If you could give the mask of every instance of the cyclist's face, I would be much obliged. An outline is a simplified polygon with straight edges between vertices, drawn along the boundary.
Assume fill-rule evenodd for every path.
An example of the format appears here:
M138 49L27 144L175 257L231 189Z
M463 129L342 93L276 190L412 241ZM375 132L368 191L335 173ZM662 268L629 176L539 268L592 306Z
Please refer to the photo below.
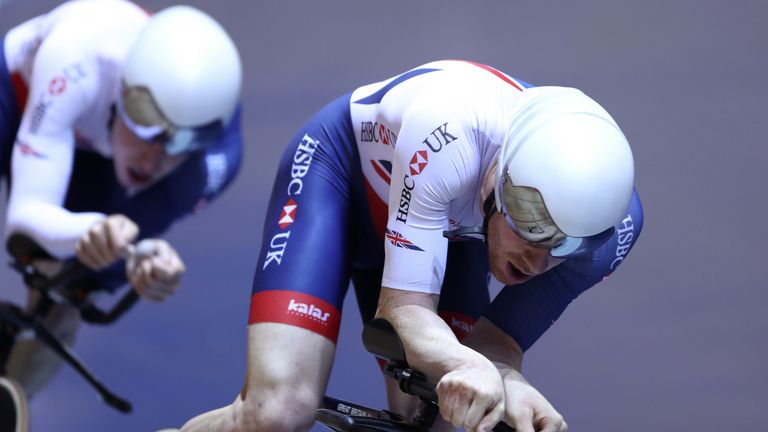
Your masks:
M565 260L554 258L549 255L549 249L531 244L521 238L508 226L502 213L496 212L489 219L487 238L488 243L489 265L491 271L495 278L506 285L520 284L535 276L544 273Z
M183 154L173 156L167 155L161 145L142 140L128 129L118 114L114 122L111 135L114 157L115 172L119 182L125 187L133 189L140 189L150 185L170 172L185 160L187 156Z

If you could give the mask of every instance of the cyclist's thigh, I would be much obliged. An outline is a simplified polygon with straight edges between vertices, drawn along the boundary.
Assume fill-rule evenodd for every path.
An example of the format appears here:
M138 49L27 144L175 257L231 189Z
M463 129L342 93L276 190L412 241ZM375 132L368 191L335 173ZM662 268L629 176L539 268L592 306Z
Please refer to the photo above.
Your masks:
M453 241L449 243L446 270L438 308L438 313L451 328L460 340L466 336L479 317L483 314L490 302L488 287L489 277L486 245L479 241Z
M284 154L279 167L265 221L261 251L254 276L249 323L274 322L301 327L325 337L335 343L337 337L342 303L349 281L350 210L352 205L350 198L350 164L359 164L351 150L355 145L348 113L348 95L326 106L299 131Z
M349 281L350 205L350 164L360 163L354 156L354 138L349 120L347 96L329 104L306 124L294 138L281 160L268 209L263 234L263 242L254 277L249 319L249 363L247 397L278 409L282 403L317 404L322 395L330 370L339 328L342 303Z

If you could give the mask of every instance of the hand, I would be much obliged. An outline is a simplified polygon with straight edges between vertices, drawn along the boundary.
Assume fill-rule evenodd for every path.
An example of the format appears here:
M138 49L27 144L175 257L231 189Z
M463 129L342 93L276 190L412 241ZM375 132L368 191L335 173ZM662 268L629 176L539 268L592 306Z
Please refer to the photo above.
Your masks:
M505 420L507 424L515 428L517 432L567 432L568 427L562 416L555 410L551 404L516 371L511 371L504 374L505 406L506 413Z
M114 214L92 225L88 231L81 237L76 246L76 254L80 262L92 270L102 270L124 256L130 245L138 235L139 231L138 226L126 216L119 214Z
M442 417L456 427L460 427L472 432L484 432L489 431L501 420L504 413L504 390L501 378L496 368L490 362L486 364L455 370L444 375L438 383L436 388Z
M184 264L176 251L167 241L158 239L145 239L138 243L132 251L126 265L126 277L139 295L146 299L158 302L162 301L175 292L179 285L181 276L185 270Z

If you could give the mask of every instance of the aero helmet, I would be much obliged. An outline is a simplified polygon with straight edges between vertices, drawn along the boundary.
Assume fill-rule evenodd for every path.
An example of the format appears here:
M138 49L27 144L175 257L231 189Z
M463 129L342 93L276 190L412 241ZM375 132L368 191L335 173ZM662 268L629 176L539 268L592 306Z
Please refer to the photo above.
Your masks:
M141 138L163 144L170 155L199 149L217 139L233 115L240 95L242 77L241 62L236 46L221 25L202 11L189 6L172 6L152 16L129 51L122 71L123 87L118 98L117 108L125 124Z
M497 209L504 214L508 224L525 240L550 248L552 256L566 258L582 255L599 247L613 234L615 225L619 223L626 213L633 194L634 168L632 153L628 141L612 117L596 102L577 89L560 87L539 87L524 90L499 153L494 193Z

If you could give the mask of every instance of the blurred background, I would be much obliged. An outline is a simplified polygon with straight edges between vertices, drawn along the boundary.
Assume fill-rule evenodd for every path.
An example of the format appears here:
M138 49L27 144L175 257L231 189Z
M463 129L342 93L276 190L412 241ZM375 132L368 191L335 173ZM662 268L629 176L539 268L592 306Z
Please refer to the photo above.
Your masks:
M485 63L536 85L576 86L603 104L623 128L634 149L637 185L646 211L644 233L619 272L581 296L526 355L523 373L562 412L573 431L752 430L764 428L764 411L768 403L768 307L765 216L767 151L768 4L763 0L598 1L594 0L533 2L498 0L472 2L451 0L393 1L249 1L190 2L212 14L231 32L245 61L244 134L247 149L241 175L221 199L202 213L176 225L167 237L184 256L189 270L179 293L165 304L142 303L110 328L83 327L75 350L111 388L134 403L134 413L122 416L98 401L93 391L68 366L31 404L33 432L148 431L181 424L194 415L231 402L243 383L246 355L246 328L251 279L259 248L265 208L280 154L295 130L324 103L359 85L384 79L428 61L455 57ZM347 297L336 363L327 393L378 407L385 403L377 365L360 344L361 326L352 294ZM0 0L0 33L60 2L39 0ZM24 293L19 277L9 269L0 272L0 298L23 299ZM146 1L141 4L154 11L173 3L166 1Z

